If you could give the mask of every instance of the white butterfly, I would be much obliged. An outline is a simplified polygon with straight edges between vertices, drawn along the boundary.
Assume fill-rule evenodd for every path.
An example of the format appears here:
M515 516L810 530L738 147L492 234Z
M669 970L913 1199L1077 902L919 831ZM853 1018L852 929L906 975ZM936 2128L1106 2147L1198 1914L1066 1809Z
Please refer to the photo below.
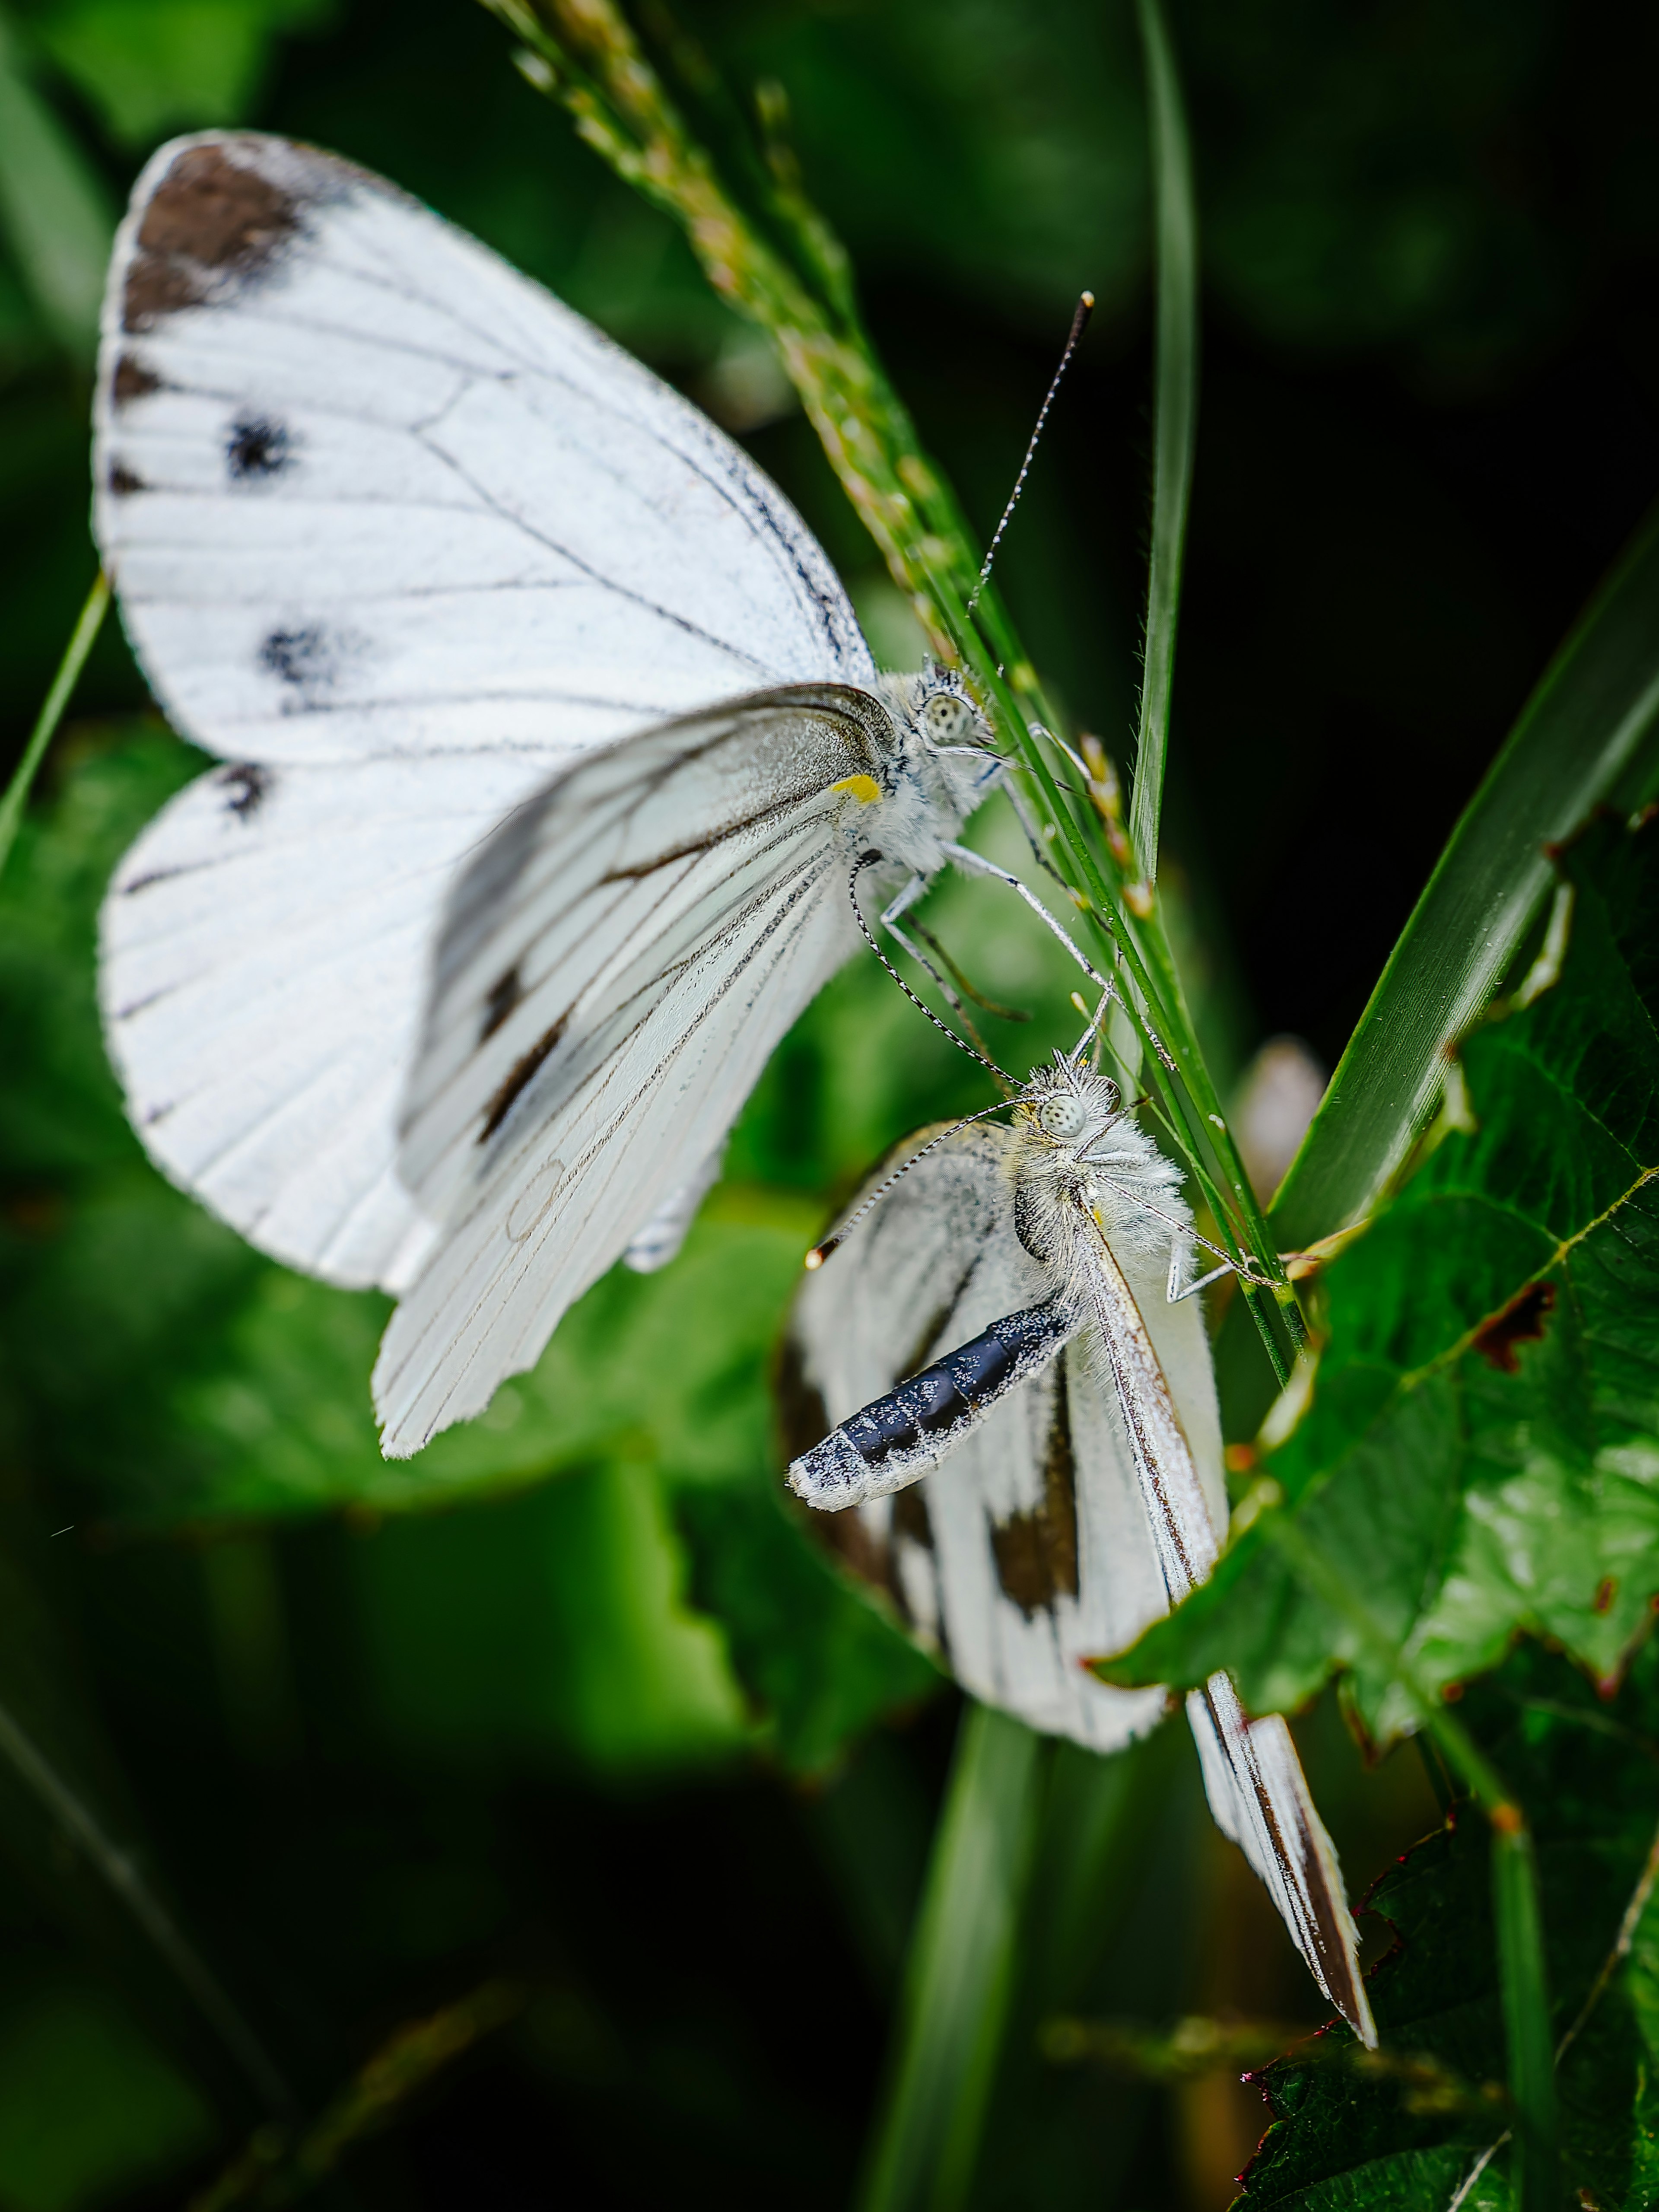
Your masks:
M146 167L117 241L105 312L96 411L95 526L135 650L175 725L225 761L164 809L118 870L103 915L102 1004L133 1119L158 1164L270 1253L331 1279L400 1292L375 1381L387 1452L407 1455L535 1358L569 1302L630 1246L641 1266L672 1257L739 1107L777 1039L857 941L847 890L855 860L878 852L896 917L945 860L998 875L952 841L1000 768L968 696L949 675L881 678L827 559L779 491L697 411L538 287L392 187L336 158L270 137L210 136L173 142Z
M1149 1729L1165 1711L1164 1691L1112 1689L1085 1668L1090 1656L1121 1650L1212 1571L1228 1517L1212 1369L1198 1306L1177 1290L1191 1240L1176 1172L1121 1109L1116 1086L1084 1064L1079 1051L1036 1072L1016 1100L1012 1127L953 1125L893 1178L876 1181L852 1219L893 1187L845 1255L808 1279L795 1310L788 1404L812 1442L791 1465L790 1486L811 1506L846 1518L823 1524L847 1563L881 1588L972 1692L1040 1728L1110 1752ZM1338 1865L1282 1717L1247 1721L1230 1679L1221 1673L1187 1701L1213 1814L1258 1871L1318 1984L1369 2045L1376 2041Z

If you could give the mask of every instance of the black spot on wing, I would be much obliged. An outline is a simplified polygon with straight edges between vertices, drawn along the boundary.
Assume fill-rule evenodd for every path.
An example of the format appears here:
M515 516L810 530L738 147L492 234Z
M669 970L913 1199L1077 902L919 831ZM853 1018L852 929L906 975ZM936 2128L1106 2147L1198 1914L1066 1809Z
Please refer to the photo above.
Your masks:
M276 679L285 690L284 711L305 711L336 686L347 665L364 650L364 641L349 632L316 622L273 629L262 640L256 656L260 670Z
M146 489L143 479L125 464L118 461L112 465L106 478L107 489L113 496L125 497Z
M215 779L219 788L227 792L226 810L246 820L253 815L264 803L275 781L271 769L257 763L240 763L222 769Z
M226 437L225 452L228 473L234 482L270 478L285 471L294 464L294 443L287 426L264 416L242 415L236 419Z

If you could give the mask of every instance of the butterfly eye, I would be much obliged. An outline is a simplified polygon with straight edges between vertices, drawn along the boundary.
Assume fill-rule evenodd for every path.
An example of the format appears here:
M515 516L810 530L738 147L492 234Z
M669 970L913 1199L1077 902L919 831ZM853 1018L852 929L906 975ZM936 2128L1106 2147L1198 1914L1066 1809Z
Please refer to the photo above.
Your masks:
M951 742L963 735L969 725L971 711L967 702L952 693L937 691L927 700L922 709L922 717L928 736L936 742Z
M1063 1140L1074 1138L1081 1133L1091 1119L1089 1109L1082 1099L1069 1095L1060 1095L1047 1099L1040 1109L1037 1116L1040 1125L1047 1134Z

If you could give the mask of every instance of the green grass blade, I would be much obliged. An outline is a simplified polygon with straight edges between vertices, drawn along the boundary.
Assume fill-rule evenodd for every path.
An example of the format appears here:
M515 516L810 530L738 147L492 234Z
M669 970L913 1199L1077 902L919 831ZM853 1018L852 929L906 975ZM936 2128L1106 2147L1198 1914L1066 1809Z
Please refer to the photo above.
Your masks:
M1139 12L1147 88L1155 216L1157 305L1154 495L1139 735L1129 823L1132 842L1146 880L1156 879L1160 810L1166 759L1179 594L1194 450L1197 403L1198 326L1196 222L1187 131L1174 58L1158 0L1139 0Z
M0 800L0 872L3 872L34 777L64 713L100 629L109 603L110 587L106 577L100 571L88 598L25 750Z
M1281 1249L1302 1248L1366 1213L1436 1109L1446 1048L1478 1014L1516 953L1554 878L1545 846L1566 836L1595 805L1615 794L1628 799L1641 774L1659 762L1659 518L1650 520L1555 657L1457 825L1382 973L1271 1212Z
M1556 2212L1561 2202L1559 2114L1537 1859L1530 1830L1517 1820L1509 1826L1494 1823L1492 1843L1493 1901L1514 2126L1514 2166L1517 2212Z
M1043 1761L1042 1740L1009 1717L974 1705L965 1712L911 1950L886 2092L858 2203L860 2212L956 2212L968 2199L1012 1984L1016 1933L1031 1855Z

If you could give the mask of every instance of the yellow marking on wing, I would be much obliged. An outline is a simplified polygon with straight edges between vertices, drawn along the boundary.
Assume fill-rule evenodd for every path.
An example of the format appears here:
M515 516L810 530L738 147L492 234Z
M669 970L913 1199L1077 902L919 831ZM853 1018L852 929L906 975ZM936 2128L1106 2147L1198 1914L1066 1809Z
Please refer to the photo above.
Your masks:
M857 774L829 787L832 792L848 792L863 804L874 803L883 796L881 788L877 781L866 774Z

